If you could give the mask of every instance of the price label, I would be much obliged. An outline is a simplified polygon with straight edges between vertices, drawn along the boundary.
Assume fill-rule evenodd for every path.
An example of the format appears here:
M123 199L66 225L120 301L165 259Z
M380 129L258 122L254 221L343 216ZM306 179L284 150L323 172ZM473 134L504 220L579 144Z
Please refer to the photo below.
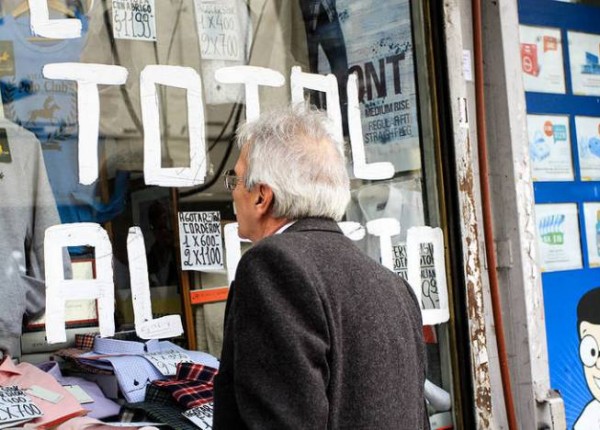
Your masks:
M243 60L244 54L244 43L245 35L238 15L239 13L235 0L221 0L217 2L213 0L194 0L195 11L202 58L208 60Z
M6 427L2 424L14 422L12 423L27 421L42 416L43 414L39 407L33 403L32 399L21 389L16 386L7 386L5 387L0 387L0 428Z
M191 421L199 428L203 430L208 430L212 429L213 417L213 403L208 403L203 405L202 405L183 412L183 416Z
M220 213L216 211L212 212L181 212L178 214L179 220L179 230L182 270L188 270L207 271L223 269L223 253L220 217Z
M155 0L112 0L112 6L113 34L115 39L125 39L147 41L156 41Z
M402 243L393 246L393 268L394 272L408 282L407 264L406 243Z
M186 354L182 352L173 350L165 351L145 354L144 357L151 362L162 375L167 376L172 376L176 374L177 364L181 362L192 362L191 358Z

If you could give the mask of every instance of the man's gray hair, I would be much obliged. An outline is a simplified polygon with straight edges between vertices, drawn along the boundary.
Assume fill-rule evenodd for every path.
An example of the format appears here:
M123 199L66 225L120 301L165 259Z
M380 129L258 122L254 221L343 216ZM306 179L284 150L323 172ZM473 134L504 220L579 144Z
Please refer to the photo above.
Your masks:
M343 216L350 198L350 189L343 144L335 139L332 133L331 122L324 113L300 104L286 108L282 108L263 114L255 121L245 124L238 130L237 143L240 150L247 146L247 171L243 182L248 189L260 183L270 186L274 194L273 216L286 218L291 220L309 217L326 217L339 221Z

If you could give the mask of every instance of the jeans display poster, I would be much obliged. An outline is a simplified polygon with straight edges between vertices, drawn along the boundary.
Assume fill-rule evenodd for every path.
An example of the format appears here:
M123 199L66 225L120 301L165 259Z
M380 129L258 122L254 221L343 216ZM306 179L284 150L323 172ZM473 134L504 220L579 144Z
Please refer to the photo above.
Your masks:
M318 73L332 73L337 76L340 87L340 101L344 112L346 100L345 89L348 74L356 74L358 81L358 90L367 163L387 161L393 163L396 172L421 169L417 107L416 78L410 4L408 0L396 1L385 6L375 0L356 2L348 0L338 0L336 13L329 19L318 17L312 29L310 20L306 21L309 59L314 68L312 56L316 56Z
M569 128L569 116L527 115L527 121L531 166L533 179L536 181L553 181L574 180L574 175L571 153L571 146Z
M520 25L520 44L522 67L523 84L526 91L531 91L549 93L565 93L565 80L563 64L562 42L560 30L552 28L536 27Z
M535 208L538 242L540 255L538 260L542 271L547 272L552 271L576 269L582 267L582 262L577 208L576 204L537 204Z
M581 180L585 181L600 180L600 117L590 117L576 116L575 123Z

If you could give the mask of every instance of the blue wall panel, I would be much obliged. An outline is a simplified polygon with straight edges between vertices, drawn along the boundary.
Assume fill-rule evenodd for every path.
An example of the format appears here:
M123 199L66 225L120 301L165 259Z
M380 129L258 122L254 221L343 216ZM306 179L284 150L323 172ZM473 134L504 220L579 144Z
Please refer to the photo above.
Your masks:
M526 92L527 114L568 115L575 179L571 181L551 182L534 182L534 193L536 204L551 203L577 203L583 262L583 269L548 272L542 275L551 383L552 387L559 390L565 402L568 429L572 428L588 404L593 405L598 402L598 420L595 426L585 425L590 429L600 429L600 379L597 389L588 387L584 371L585 367L580 356L580 341L577 324L577 305L585 293L600 286L600 268L589 268L583 208L584 202L600 202L600 181L581 181L575 124L575 116L585 116L600 117L600 97L573 95L569 61L569 45L567 41L567 30L600 35L600 7L588 6L549 0L519 0L519 20L522 25L558 28L561 32L566 94L551 94L535 92ZM596 371L600 378L600 359L593 368L587 366L588 372ZM600 300L597 305L597 313L600 320ZM599 357L597 347L594 356ZM584 348L584 353L591 352Z

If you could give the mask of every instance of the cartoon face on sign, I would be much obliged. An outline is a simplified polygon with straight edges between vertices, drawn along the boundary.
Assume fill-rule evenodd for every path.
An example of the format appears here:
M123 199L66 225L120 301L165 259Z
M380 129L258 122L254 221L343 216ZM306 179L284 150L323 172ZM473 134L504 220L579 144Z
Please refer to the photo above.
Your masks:
M594 399L589 402L582 411L574 425L574 430L600 428L600 362L599 358L600 344L600 314L598 311L600 304L600 288L596 288L587 292L580 300L577 308L578 326L578 330L580 342L579 351L579 357L583 367L584 376L589 389Z

